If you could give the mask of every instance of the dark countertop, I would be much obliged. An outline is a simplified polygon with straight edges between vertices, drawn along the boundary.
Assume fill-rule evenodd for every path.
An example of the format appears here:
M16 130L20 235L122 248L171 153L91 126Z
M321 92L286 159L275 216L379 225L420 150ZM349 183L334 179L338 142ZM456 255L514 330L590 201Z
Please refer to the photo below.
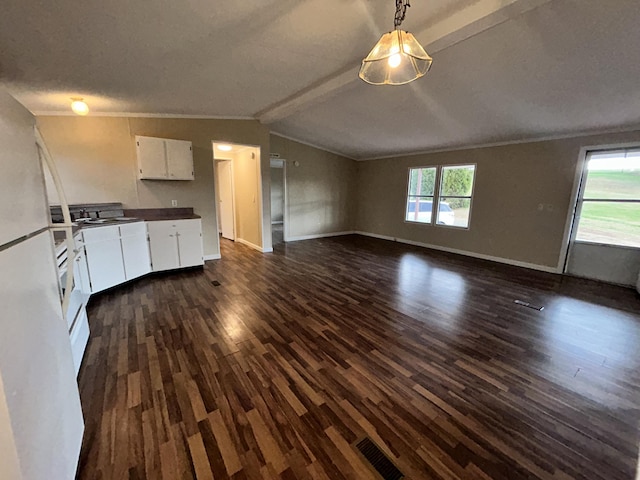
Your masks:
M81 229L88 228L125 224L138 222L145 221L141 218L129 217L114 217L116 218L94 219L79 219L75 222Z
M124 212L125 217L134 217L142 220L149 221L171 220L190 219L199 219L202 217L193 213L193 208L149 208L147 209L125 209Z
M124 217L92 219L79 219L74 223L73 230L73 235L82 229L86 229L105 226L109 226L146 221L176 220L187 219L199 219L202 217L193 213L193 208L150 208L148 209L124 209ZM54 239L56 248L65 241L65 231L54 231Z
M118 218L98 219L82 219L73 223L72 231L74 235L81 230L100 227L134 223L144 221L139 218L134 218L116 217ZM54 231L53 234L56 248L64 242L66 238L66 231ZM53 227L57 226L54 222Z

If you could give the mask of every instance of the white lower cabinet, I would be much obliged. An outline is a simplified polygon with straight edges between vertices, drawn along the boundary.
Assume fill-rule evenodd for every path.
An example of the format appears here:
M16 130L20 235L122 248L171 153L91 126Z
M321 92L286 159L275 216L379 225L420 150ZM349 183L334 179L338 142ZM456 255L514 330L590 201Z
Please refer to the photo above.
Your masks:
M67 321L68 325L73 359L76 375L78 374L82 360L88 341L90 332L86 310L86 304L91 293L91 288L88 269L82 239L82 234L79 233L74 236L75 248L75 255L73 263L74 273L74 285L70 298L67 313Z
M80 247L81 243L80 241L76 241L76 254L74 262L74 281L82 295L88 296L91 292L91 287L87 263L84 248Z
M142 222L120 225L120 236L122 248L122 254L126 280L131 280L151 272L149 248L147 240L147 235L146 224Z
M149 252L145 222L138 222L129 224L104 226L90 228L82 231L90 289L90 293L96 293L144 275L151 271Z
M78 374L89 338L90 333L88 319L86 311L83 305L83 309L79 310L74 320L70 334L70 339L73 359L76 375Z
M92 293L96 293L122 283L126 281L120 237L119 225L90 228L83 231L84 243Z
M157 221L148 222L149 241L152 267L152 271L161 271L203 265L204 263L203 252L201 219L186 219L185 220Z

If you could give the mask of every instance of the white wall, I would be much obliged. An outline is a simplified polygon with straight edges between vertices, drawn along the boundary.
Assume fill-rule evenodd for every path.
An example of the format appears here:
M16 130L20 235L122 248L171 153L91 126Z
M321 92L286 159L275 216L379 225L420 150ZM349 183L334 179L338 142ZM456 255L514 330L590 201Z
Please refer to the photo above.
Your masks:
M640 268L640 249L628 247L582 243L575 243L572 248L567 267L567 273L577 276L628 286L635 286Z
M278 223L283 221L283 186L283 167L274 167L272 166L270 170L271 172L271 219L272 223Z

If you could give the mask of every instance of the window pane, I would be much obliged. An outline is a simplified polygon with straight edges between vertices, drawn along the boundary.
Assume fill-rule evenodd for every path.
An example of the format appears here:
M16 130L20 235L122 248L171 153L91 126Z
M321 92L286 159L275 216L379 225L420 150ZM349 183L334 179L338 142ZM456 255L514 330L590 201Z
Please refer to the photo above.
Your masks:
M464 166L443 167L442 171L441 188L440 193L441 197L450 196L466 196L470 197L472 194L473 182L475 166L471 165L462 165Z
M631 157L623 157L616 158L592 158L588 163L588 167L587 179L584 192L584 199L631 199L640 200L640 159Z
M577 241L583 241L626 246L640 247L640 203L592 202L585 201L582 206L582 210L576 237Z
M414 168L410 169L408 195L428 196L433 196L435 188L436 168Z
M469 226L469 222L471 202L471 198L453 198L441 197L437 219L437 224L444 225L467 228Z
M432 211L433 197L408 197L405 220L407 221L423 223L431 223L432 219Z

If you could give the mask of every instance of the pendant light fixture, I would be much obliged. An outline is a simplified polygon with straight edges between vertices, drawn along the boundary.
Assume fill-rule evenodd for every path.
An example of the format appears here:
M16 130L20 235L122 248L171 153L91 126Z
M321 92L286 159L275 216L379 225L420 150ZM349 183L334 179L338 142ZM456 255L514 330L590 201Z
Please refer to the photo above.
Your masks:
M384 34L368 55L363 61L359 74L360 78L366 82L375 85L403 85L422 77L430 70L432 59L412 34L400 29L402 23L406 15L406 10L410 5L409 0L396 0L396 11L394 19L394 31Z

